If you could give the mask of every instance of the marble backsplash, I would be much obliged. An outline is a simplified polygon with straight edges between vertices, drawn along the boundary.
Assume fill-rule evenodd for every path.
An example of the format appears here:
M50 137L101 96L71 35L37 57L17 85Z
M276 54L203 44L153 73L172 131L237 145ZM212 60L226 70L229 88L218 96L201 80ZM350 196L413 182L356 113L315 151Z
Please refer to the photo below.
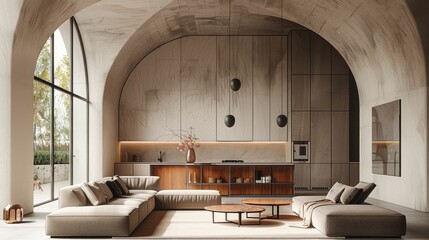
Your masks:
M291 160L288 156L290 153L287 142L200 142L200 147L196 149L196 162L205 163L220 162L225 159L236 160L243 160L246 162L287 162ZM117 162L157 162L161 154L162 162L186 162L186 153L177 150L178 143L174 142L120 142L120 153Z

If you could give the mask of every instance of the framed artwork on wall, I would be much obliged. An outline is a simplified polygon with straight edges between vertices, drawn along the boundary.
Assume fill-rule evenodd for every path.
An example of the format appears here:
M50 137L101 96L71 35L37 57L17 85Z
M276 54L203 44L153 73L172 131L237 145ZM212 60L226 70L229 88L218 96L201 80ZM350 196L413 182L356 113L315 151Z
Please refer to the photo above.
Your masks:
M397 100L395 101L376 106L372 108L372 173L377 174L395 176L401 176L401 100Z

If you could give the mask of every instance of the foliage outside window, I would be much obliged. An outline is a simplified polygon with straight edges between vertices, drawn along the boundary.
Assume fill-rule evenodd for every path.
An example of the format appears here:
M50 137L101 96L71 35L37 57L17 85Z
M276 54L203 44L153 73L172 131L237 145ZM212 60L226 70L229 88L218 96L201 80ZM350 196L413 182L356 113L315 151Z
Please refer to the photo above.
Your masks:
M41 84L34 84L33 90L34 102L33 110L34 122L33 126L34 140L34 164L49 164L49 153L46 160L41 161L42 152L49 152L50 148L50 130L51 92L47 90L45 86ZM54 116L55 128L54 134L55 142L54 148L58 151L65 152L69 151L70 135L70 114L66 109L70 109L71 99L68 95L63 94L56 96L56 103L65 107L55 108ZM36 66L35 75L41 79L48 81L50 80L51 64L51 37L44 46L39 56ZM54 72L55 81L61 88L66 89L70 84L71 71L70 66L70 60L68 55L63 55L63 57L56 66ZM54 154L54 165L59 163L66 164L70 163L68 160L58 159L56 157L62 154Z

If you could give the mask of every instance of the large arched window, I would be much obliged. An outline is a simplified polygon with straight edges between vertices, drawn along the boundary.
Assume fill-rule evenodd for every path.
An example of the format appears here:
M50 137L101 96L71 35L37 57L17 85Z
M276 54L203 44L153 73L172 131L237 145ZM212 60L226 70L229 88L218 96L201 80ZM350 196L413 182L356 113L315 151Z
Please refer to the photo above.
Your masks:
M37 205L57 199L59 188L78 182L88 181L88 83L85 54L78 26L73 17L61 25L48 39L39 55L34 73L33 90L34 103L33 112L34 166L34 180L33 184L34 204Z

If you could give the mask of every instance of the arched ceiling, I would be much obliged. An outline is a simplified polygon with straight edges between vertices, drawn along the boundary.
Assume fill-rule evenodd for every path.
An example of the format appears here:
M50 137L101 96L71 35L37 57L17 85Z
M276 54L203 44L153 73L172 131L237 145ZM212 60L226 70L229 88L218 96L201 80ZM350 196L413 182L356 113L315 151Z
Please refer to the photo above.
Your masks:
M31 73L24 70L20 61L25 61L33 69L38 52L51 32L74 13L81 27L83 37L92 53L110 48L112 61L105 79L104 99L109 98L118 103L121 88L129 74L142 58L157 47L173 39L188 35L240 35L255 34L260 35L285 34L291 29L304 26L322 36L341 53L349 65L356 79L361 100L365 101L402 90L412 90L426 85L426 73L423 47L415 20L405 0L368 1L364 0L323 1L319 0L197 0L193 1L177 0L160 0L154 1L126 0L122 1L112 0L72 1L68 0L48 1L33 1L25 0L23 5L15 33L13 64L13 73L18 75ZM418 9L418 5L427 6L424 1L411 1L413 9ZM280 17L291 21L280 21Z
M282 19L281 7L283 3L279 0L273 1L233 1L225 0L203 1L185 1L181 0L167 1L137 1L129 0L120 2L112 0L101 0L101 1L81 11L75 16L82 32L83 38L88 44L100 48L107 47L109 52L116 47L117 54L107 77L105 93L105 98L119 100L119 91L129 74L142 58L159 46L176 38L189 35L286 35L293 29L303 29L301 25Z
M426 85L425 79L424 58L420 38L412 15L404 0L377 1L357 0L329 1L311 0L221 0L205 1L201 0L191 1L176 0L170 1L126 1L102 0L77 14L77 19L83 30L83 36L100 45L117 41L113 46L119 49L107 76L104 98L119 100L120 90L129 74L142 58L159 46L173 39L189 35L265 35L286 34L292 29L306 27L322 36L338 50L346 60L355 76L361 98L368 99L402 89L411 89ZM110 21L102 22L109 17Z

